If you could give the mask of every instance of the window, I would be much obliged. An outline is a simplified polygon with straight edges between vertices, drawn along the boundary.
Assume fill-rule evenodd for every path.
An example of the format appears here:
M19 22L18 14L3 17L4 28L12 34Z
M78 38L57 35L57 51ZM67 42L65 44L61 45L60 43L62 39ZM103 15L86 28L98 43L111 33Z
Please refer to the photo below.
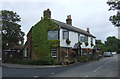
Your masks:
M69 31L64 29L63 32L63 39L69 39Z
M91 43L93 43L93 38L91 38Z
M25 49L24 52L24 57L27 57L27 49Z
M91 38L91 48L93 45L93 38Z
M57 48L51 48L51 56L53 57L57 57Z
M58 40L58 30L53 30L55 31L48 31L48 40Z
M88 42L88 36L82 35L81 33L80 37L80 41L83 42Z
M78 34L78 41L80 41L80 34Z
M85 36L85 42L88 42L88 36Z

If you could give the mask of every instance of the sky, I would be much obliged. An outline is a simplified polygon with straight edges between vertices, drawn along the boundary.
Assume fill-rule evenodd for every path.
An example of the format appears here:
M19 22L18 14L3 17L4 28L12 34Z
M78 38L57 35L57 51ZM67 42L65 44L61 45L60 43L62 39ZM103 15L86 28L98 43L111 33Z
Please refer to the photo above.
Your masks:
M32 26L34 26L39 20L40 22L42 15L43 17L43 11L49 8L51 11L51 18L58 20L62 22L66 22L67 15L71 15L72 19L72 25L76 27L80 28L84 30L86 30L86 28L88 28L90 29L90 33L97 37L95 38L98 39L102 40L102 42L105 41L108 36L118 36L118 29L112 25L113 24L109 21L109 17L112 15L116 14L116 12L114 11L108 11L109 7L106 3L109 0L1 0L0 3L0 10L8 10L16 12L21 18L21 22L18 24L21 24L21 30L27 34ZM26 35L25 37L25 42L26 40Z

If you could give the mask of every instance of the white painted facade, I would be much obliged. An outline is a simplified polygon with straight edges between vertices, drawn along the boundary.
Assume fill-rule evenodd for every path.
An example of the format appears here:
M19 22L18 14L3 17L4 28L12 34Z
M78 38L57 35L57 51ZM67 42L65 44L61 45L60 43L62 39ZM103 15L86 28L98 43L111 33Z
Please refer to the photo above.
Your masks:
M120 39L120 27L118 27L118 39Z
M69 31L69 40L72 42L68 45L66 42L66 39L63 39L63 30L65 30L61 28L60 31L60 46L63 47L72 47L73 48L76 42L77 44L79 39L78 36L78 34L81 34L73 31ZM91 48L91 50L94 46L91 47L91 37L93 40L93 42L92 42L95 46L95 38L88 36L88 41L89 45L87 46L86 47L84 42L83 41L81 47L84 48Z

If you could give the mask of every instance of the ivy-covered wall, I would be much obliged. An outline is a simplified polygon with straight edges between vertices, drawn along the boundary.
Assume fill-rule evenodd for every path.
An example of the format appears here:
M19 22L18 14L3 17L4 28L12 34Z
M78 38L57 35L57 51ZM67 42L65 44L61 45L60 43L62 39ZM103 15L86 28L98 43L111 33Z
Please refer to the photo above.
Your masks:
M51 20L47 18L43 18L45 19L40 20L37 24L33 26L32 31L32 51L34 54L36 58L34 59L39 59L43 58L47 56L50 56L50 49L52 46L55 47L59 46L59 40L48 40L48 30L55 30L60 28L56 25L58 24L56 24Z

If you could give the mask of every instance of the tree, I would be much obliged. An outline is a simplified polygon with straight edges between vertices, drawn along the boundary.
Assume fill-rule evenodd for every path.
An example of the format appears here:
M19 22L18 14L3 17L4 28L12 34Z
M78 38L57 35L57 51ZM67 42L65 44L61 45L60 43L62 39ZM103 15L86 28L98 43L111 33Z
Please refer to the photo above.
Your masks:
M111 15L109 19L112 23L112 24L116 26L116 27L120 27L120 0L108 0L107 4L110 6L109 12L111 10L117 10L117 14L112 16Z
M118 51L118 42L119 42L117 38L113 36L111 37L107 37L106 46L108 47L108 51Z
M17 15L17 13L12 11L4 10L2 10L1 13L0 17L1 15L1 19L0 23L1 21L2 33L2 47L3 51L5 49L11 49L15 47L15 46L19 46L23 45L24 41L24 38L23 38L25 34L24 35L24 31L23 33L20 28L22 26L17 23L21 21L21 17L20 19L19 15Z
M108 51L115 52L120 52L120 40L113 36L111 38L110 36L106 38L105 44L102 43L101 40L96 40L96 44L98 48L99 47L102 52Z
M105 44L102 43L101 40L96 40L96 46L99 47L102 52L107 51L107 46L106 48Z

